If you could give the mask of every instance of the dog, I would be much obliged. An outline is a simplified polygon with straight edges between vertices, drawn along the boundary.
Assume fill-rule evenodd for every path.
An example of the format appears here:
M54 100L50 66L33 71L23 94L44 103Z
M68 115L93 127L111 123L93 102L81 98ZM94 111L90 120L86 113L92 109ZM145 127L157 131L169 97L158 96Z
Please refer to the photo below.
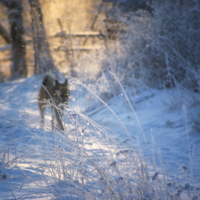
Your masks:
M46 73L43 80L42 85L39 92L38 99L38 104L41 116L41 127L44 127L45 123L44 122L44 118L46 107L49 105L47 100L50 100L51 105L52 104L51 108L52 120L52 129L54 129L54 116L56 117L57 123L59 128L63 130L64 130L64 127L62 121L62 111L57 108L59 104L68 104L70 93L69 84L68 86L68 82L67 78L63 84L59 83L57 79L54 74L50 73ZM63 107L62 110L63 112Z

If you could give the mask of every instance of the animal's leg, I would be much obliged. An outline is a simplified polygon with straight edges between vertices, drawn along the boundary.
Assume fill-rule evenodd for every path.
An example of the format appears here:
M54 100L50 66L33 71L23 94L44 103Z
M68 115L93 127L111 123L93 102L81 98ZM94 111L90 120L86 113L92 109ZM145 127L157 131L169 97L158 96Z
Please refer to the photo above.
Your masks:
M45 122L44 118L46 107L44 107L44 104L40 103L39 106L41 117L41 122L40 120L41 127L44 127L45 126Z
M54 128L54 108L55 107L51 106L51 113L52 117L51 121L52 131Z
M62 120L62 118L60 113L55 107L54 109L56 116L57 122L60 129L64 130L64 129L62 122L61 118Z

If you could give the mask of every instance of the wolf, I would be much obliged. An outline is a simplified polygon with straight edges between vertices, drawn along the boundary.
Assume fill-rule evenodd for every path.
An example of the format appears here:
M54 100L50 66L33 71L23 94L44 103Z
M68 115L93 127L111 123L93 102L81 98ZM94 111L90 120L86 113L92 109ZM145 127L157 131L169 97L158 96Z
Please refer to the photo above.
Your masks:
M51 104L54 104L54 106L52 105L51 107L52 121L52 129L54 129L54 116L56 117L57 123L59 128L63 130L64 130L64 127L62 121L62 114L58 108L55 108L60 104L68 104L70 93L69 84L68 86L68 82L67 78L63 84L59 83L57 79L54 74L49 72L44 75L44 77L41 88L40 89L38 97L38 104L41 116L41 126L44 127L44 117L46 108L48 105L48 101L44 101L50 99Z

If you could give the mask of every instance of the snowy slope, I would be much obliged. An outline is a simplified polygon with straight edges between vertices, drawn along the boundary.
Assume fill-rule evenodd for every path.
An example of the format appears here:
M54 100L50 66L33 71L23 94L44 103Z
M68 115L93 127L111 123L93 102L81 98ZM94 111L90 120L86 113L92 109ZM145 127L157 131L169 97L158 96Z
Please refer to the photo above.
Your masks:
M85 98L83 94L78 92L80 87L73 86L72 95L69 106L77 112L83 112L85 116L89 117L103 127L108 127L108 131L115 141L120 143L120 140L128 137L126 131L123 127L123 123L135 144L138 143L145 158L150 161L149 156L149 152L154 156L158 172L162 174L162 167L160 163L161 158L163 167L171 179L179 178L185 181L183 172L178 168L183 164L192 170L194 183L200 184L200 133L193 127L197 126L191 116L196 116L200 111L199 105L195 105L188 109L192 99L185 91L180 98L177 89L169 90L148 90L137 96L131 97L131 101L134 108L135 114L131 109L123 93L110 99L107 103L109 109L101 103L95 103L93 100ZM38 76L0 84L0 152L0 172L1 176L0 181L0 199L26 198L25 199L45 198L53 199L51 192L53 189L57 190L55 185L41 187L41 182L45 182L43 178L41 181L41 174L46 174L49 176L54 176L54 170L49 163L47 169L44 165L51 161L50 156L45 158L44 151L47 155L51 150L55 148L59 149L63 145L69 145L61 142L65 140L73 145L77 142L71 142L73 137L76 133L75 125L72 123L73 117L69 120L69 124L66 123L67 131L63 133L56 131L57 137L50 127L50 111L46 117L46 129L40 128L40 118L36 100L40 86L41 76ZM88 155L94 152L94 159L98 160L102 156L116 152L115 145L106 146L104 140L107 136L100 138L96 131L89 135L85 126L86 131L85 135L86 143L80 147L87 149ZM112 114L111 108L122 122L122 123ZM59 157L51 155L53 160ZM76 190L75 186L70 185L70 187ZM70 196L66 191L65 197ZM148 153L145 139L149 149ZM180 106L174 106L179 104L180 100ZM85 124L89 126L90 122Z
M166 103L170 104L170 100L173 99L172 93L173 95L174 91L172 90L165 91L161 90L152 90L141 94L135 98L135 111L138 118L141 126L144 132L145 140L135 117L135 116L130 107L121 95L110 100L108 104L113 109L123 122L131 135L131 137L138 140L141 147L144 151L146 150L145 141L146 140L151 152L152 150L152 136L153 138L154 148L159 148L156 151L160 150L162 157L163 165L166 169L168 165L170 176L176 176L179 171L179 167L183 164L187 165L189 168L190 162L188 147L188 143L189 143L191 152L194 144L195 145L193 163L193 174L196 181L200 182L200 135L198 131L193 128L193 122L187 117L188 127L188 137L187 134L183 110L182 108L178 109L171 109ZM105 109L90 117L96 120L100 123L104 125L109 127L117 132L120 128L114 120L113 114L112 116L107 109ZM155 157L157 165L160 165L159 156L158 153ZM147 151L144 156L148 157ZM197 107L193 109L200 109ZM189 141L186 139L189 137Z

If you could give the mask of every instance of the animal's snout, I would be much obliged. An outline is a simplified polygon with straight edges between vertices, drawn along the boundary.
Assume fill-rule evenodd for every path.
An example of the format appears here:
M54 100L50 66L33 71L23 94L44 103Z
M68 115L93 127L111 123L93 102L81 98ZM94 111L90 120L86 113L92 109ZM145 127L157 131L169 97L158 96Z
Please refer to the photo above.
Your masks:
M63 103L67 103L68 101L68 96L60 96L61 102Z

